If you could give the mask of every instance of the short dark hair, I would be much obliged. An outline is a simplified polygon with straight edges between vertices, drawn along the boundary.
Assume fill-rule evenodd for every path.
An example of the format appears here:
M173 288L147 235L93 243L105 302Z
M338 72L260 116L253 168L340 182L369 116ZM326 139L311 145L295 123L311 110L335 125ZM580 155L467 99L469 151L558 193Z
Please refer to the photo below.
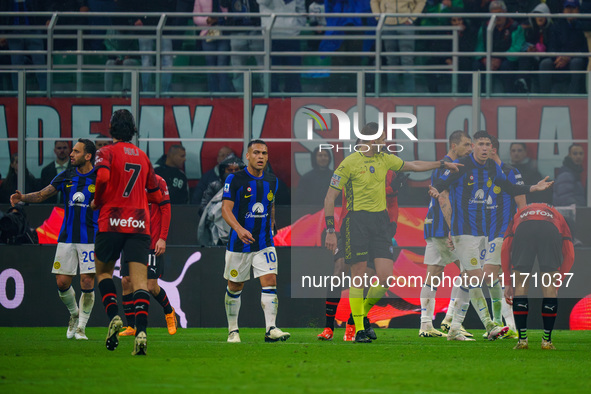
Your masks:
M111 118L110 123L110 127L109 131L112 137L125 142L129 142L137 132L137 130L133 116L127 109L121 109L114 112Z
M180 144L175 144L171 146L170 147L168 151L168 155L169 153L170 155L171 151L181 150L186 151L186 148Z
M469 138L470 140L470 135L466 132L462 130L455 130L449 137L449 145L454 144L459 145L463 137Z
M376 134L379 129L379 127L378 123L374 122L369 122L364 126L360 132L361 135L368 136L372 136Z
M91 163L94 163L96 151L96 147L94 143L91 141L92 140L79 138L78 141L84 145L84 152L87 154L91 154Z
M574 147L579 147L583 149L583 146L582 145L577 143L573 143L573 144L569 146L568 150L568 154L569 154L571 153L571 149Z
M54 142L54 147L57 146L58 143L66 143L69 147L69 142L65 140L57 140L55 141Z
M257 144L261 144L267 146L267 144L261 139L254 139L256 140L251 140L248 144L247 149L251 147L252 145Z
M473 140L476 141L483 138L487 139L491 139L491 135L486 131L483 130L476 132L473 137Z
M522 142L512 142L510 145L510 150L513 146L514 145L521 145L525 151L526 150L527 150L526 144Z
M498 154L500 145L497 137L493 136L490 136L490 137L492 148L496 149Z

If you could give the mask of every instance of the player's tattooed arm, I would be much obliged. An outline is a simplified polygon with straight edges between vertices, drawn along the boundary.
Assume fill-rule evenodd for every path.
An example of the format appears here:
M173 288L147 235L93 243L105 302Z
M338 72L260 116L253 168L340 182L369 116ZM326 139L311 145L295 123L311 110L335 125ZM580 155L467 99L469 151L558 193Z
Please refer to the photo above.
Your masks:
M447 224L451 228L452 207L449 198L449 193L446 189L439 194L438 201Z
M53 185L49 185L42 190L35 192L22 195L18 190L11 196L10 201L13 206L19 202L32 203L38 203L42 202L58 193L57 190Z

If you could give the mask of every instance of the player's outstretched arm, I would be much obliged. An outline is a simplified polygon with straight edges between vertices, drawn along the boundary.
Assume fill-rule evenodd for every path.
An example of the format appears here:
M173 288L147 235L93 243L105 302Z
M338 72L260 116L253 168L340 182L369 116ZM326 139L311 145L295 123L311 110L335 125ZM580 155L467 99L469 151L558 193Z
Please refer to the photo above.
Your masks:
M549 176L546 176L545 178L539 181L536 185L532 185L530 188L530 192L537 192L546 190L552 186L554 182L555 181L552 181L548 182Z
M406 161L400 170L402 172L423 172L431 170L440 168L448 170L452 172L458 172L459 168L463 166L463 164L450 162L440 161Z
M250 244L256 241L255 240L251 233L243 227L242 227L233 214L232 210L234 206L234 202L230 200L222 200L222 216L229 226L234 230L241 241L246 244Z
M449 195L449 191L445 190L439 194L438 201L445 220L449 228L451 228L452 208L450 201Z
M33 203L40 203L53 196L57 194L57 190L53 185L49 185L42 190L35 192L22 195L20 191L16 190L14 194L11 195L10 200L12 206L14 206L20 202Z

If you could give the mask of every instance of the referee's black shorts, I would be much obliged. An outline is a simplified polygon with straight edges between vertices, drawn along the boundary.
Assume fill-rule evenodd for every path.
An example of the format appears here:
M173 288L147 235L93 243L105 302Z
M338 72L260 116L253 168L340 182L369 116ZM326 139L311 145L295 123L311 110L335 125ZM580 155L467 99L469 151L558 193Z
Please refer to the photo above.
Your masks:
M125 262L138 262L144 264L148 264L148 257L150 246L150 236L145 234L110 232L100 232L96 235L95 246L95 254L97 259L104 262L116 261L120 256L122 252L125 257Z
M392 246L393 229L387 211L376 212L358 211L353 212L349 212L341 225L341 236L343 240L345 262L349 264L381 258L393 259Z
M519 224L515 232L512 248L511 259L513 270L524 273L531 273L537 256L539 267L541 272L554 272L558 270L562 263L562 237L555 225L550 222L539 220L531 220Z

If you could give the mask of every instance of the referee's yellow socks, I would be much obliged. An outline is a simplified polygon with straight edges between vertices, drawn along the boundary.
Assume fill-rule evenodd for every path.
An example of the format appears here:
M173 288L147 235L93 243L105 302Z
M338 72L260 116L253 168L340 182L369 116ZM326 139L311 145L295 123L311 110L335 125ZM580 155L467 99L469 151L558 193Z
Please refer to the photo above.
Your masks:
M351 310L355 325L357 331L364 329L363 319L365 315L364 312L364 296L363 298L364 289L360 288L350 287L349 294L349 299Z
M384 295L388 289L384 286L379 285L375 286L371 286L369 290L366 298L363 305L364 309L364 314L366 317L370 310Z

